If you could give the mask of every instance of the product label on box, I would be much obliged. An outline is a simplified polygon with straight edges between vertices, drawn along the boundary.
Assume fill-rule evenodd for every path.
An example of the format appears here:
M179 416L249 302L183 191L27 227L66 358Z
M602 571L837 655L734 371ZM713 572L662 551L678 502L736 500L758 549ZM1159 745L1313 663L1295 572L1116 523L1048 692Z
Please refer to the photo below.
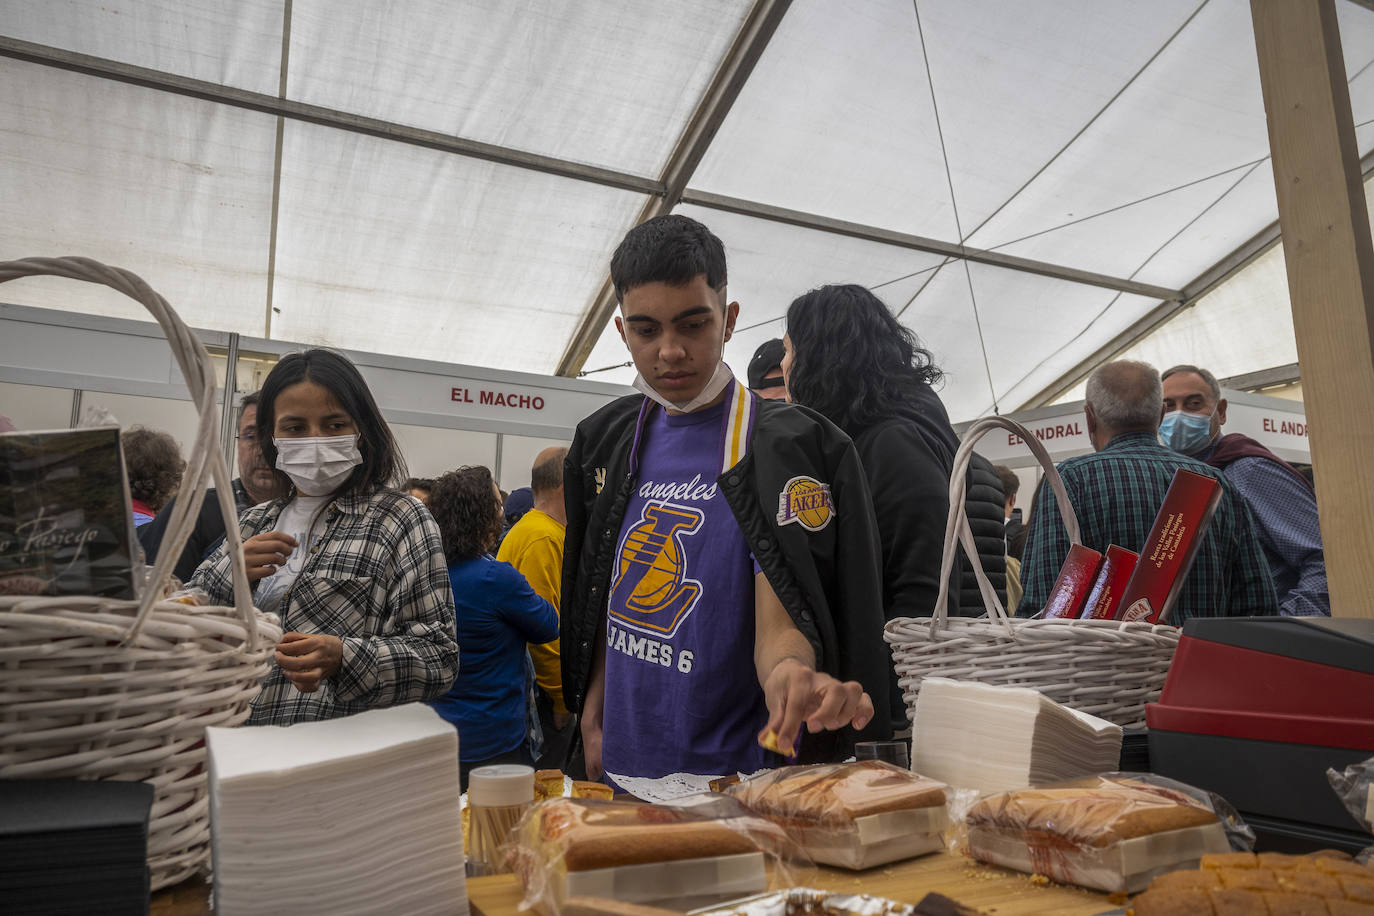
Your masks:
M86 595L132 599L132 517L117 427L0 434L0 595Z
M1122 619L1139 620L1155 623L1167 620L1221 496L1221 484L1216 478L1180 468L1176 471L1144 545L1134 571L1122 594Z

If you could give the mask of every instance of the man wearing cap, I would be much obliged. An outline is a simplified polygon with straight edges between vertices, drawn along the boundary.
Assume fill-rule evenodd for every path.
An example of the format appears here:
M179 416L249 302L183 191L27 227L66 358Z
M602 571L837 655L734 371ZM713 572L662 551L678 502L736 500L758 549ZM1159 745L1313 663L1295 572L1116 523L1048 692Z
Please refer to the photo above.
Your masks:
M1255 440L1238 433L1220 435L1226 420L1227 402L1213 373L1192 365L1177 365L1162 373L1165 414L1160 426L1160 439L1175 451L1204 462L1221 471L1227 481L1235 486L1251 510L1257 534L1278 593L1280 613L1287 616L1330 616L1330 606L1315 492L1310 482L1289 465Z
M747 373L749 388L760 397L767 400L786 400L786 390L781 364L786 349L781 339L767 340L757 348L749 364Z

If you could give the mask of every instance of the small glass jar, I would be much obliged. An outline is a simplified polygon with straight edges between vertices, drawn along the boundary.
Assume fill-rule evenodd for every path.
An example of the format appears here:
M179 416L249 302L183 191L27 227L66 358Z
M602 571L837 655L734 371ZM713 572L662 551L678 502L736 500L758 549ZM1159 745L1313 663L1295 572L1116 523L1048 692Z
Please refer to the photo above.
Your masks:
M514 828L534 802L534 769L528 766L503 764L476 768L469 775L468 794L470 834L467 845L468 853L466 872L469 877L509 873L511 869L507 865L502 850L510 842Z
M879 760L888 762L904 769L910 769L908 745L906 740L889 740L887 741L872 741L855 743L855 754L856 760Z

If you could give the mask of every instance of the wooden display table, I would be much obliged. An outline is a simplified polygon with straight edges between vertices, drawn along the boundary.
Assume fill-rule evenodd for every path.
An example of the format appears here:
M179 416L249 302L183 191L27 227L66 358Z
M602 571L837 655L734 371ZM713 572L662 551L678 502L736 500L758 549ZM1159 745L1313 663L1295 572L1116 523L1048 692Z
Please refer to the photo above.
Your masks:
M928 892L936 891L994 916L1034 916L1051 913L1067 916L1093 916L1116 908L1105 895L1073 887L1032 885L1025 875L948 854L938 853L857 873L822 866L812 875L801 875L801 885L849 893L866 893L908 903L915 903ZM521 894L511 875L467 879L467 887L473 916L516 916ZM153 894L150 916L213 916L209 906L209 889L203 879L195 876L182 884Z
M937 853L860 872L820 867L813 876L802 875L798 885L848 893L865 893L913 904L928 892L936 891L994 916L1039 916L1050 913L1066 916L1094 916L1117 908L1106 895L1073 887L1032 885L1027 875L977 863L964 857ZM516 916L521 894L513 878L509 875L469 879L467 883L473 916Z

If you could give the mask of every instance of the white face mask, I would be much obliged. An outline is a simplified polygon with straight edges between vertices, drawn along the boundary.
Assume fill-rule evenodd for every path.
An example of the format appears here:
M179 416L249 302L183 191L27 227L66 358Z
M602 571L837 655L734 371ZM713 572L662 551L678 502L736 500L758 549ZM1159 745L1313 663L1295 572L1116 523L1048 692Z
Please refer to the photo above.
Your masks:
M272 439L278 452L275 466L289 477L301 494L312 496L323 496L331 494L340 487L352 472L362 461L358 448L358 434L331 437L277 438Z
M663 407L685 413L690 413L708 404L717 397L734 378L732 372L722 360L717 366L710 380L696 397L686 402L677 402L671 401L660 394L637 372L633 387Z

